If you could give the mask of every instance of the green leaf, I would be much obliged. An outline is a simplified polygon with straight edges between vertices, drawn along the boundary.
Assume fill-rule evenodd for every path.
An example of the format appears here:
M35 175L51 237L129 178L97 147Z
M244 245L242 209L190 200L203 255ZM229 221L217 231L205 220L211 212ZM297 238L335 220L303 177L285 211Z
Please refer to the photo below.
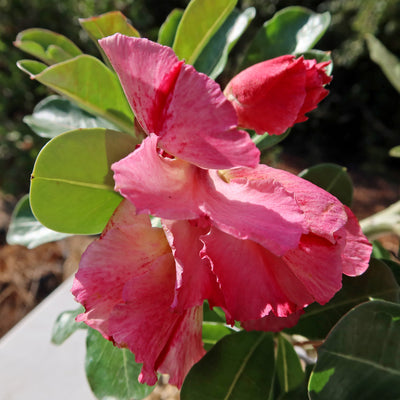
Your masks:
M122 198L114 189L113 175L110 168L111 164L126 156L135 148L137 141L130 135L100 128L70 131L60 135L51 140L41 151L36 160L32 176L30 195L30 201L33 213L42 224L53 230L67 233L84 234L93 234L101 232Z
M60 345L67 339L76 331L79 329L86 329L87 325L82 322L78 322L75 320L76 316L85 311L82 305L80 307L75 310L65 311L60 314L57 318L56 322L53 326L51 338L51 342L56 345Z
M295 389L305 380L305 374L301 365L300 360L292 344L281 334L278 335L278 343L276 363L276 367L277 375L281 389L286 393Z
M158 33L158 43L167 46L172 47L175 39L177 29L180 22L182 18L184 10L178 9L174 9L168 16L164 23L161 26Z
M297 6L288 7L276 13L272 19L265 22L263 26L256 35L251 44L244 61L244 67L269 59L286 54L304 53L312 48L324 34L330 23L330 14L327 12L321 14L315 13L305 8Z
M13 212L6 238L8 244L13 245L23 245L30 249L34 248L42 244L63 239L64 238L69 236L69 234L56 232L47 228L37 221L31 210L29 202L29 196L25 195L17 204Z
M74 57L82 54L82 52L73 42L63 35L45 29L33 28L22 31L18 34L14 45L23 51L41 60L47 64L50 65L65 61Z
M201 53L194 64L197 71L202 72L208 75L215 80L224 69L228 59L228 55L255 16L256 12L255 8L251 7L240 13L237 9L233 10L226 20L210 40Z
M80 128L87 128L102 127L115 130L117 128L108 121L90 114L78 107L68 100L56 95L52 95L44 99L36 105L32 115L24 116L23 121L38 135L47 138L52 138L67 131Z
M21 60L17 62L18 69L19 68L24 72L32 76L33 75L39 74L44 71L47 67L46 64L33 60Z
M389 154L391 157L395 157L400 158L400 145L398 146L396 146L391 149L390 148Z
M299 334L311 339L323 339L342 316L353 307L372 298L377 298L395 302L399 302L399 294L400 288L391 269L382 261L375 259L371 259L369 268L363 275L356 277L343 276L343 287L333 298L333 299L323 306L315 303L306 308L305 314L302 315L297 325L293 328L286 330L292 334Z
M97 399L107 400L114 399L123 400L142 399L152 392L153 387L139 383L138 378L141 369L141 365L136 363L133 355L129 350L117 348L109 341L103 338L101 334L93 329L89 329L86 342L87 348L85 366L87 378L90 386Z
M246 332L245 331L225 336L196 364L191 369L184 382L181 392L181 400L205 400L213 399L236 400L250 400L268 399L273 390L275 364L274 357L274 343L271 333L259 332Z
M229 334L231 334L236 331L229 328L226 324L217 322L203 322L202 327L202 336L204 347L207 351L211 349L221 338Z
M380 259L390 259L391 255L391 253L386 249L384 247L379 241L376 240L372 242L373 246L372 256L375 258Z
M309 395L311 400L325 399L334 400L348 400L361 399L365 400L388 399L400 399L400 305L382 301L372 301L359 306L342 318L329 335L324 343L318 350L318 360L309 382Z
M311 182L324 189L338 198L341 202L350 207L352 202L353 194L353 185L350 177L347 172L346 168L332 163L323 163L306 169L300 172L299 176Z
M98 40L116 33L120 33L127 36L140 37L139 32L130 24L125 16L119 11L113 11L101 15L84 19L79 19L79 23L96 45L101 53L103 58L110 67L108 59L98 42Z
M172 48L180 59L185 59L186 63L193 65L205 47L233 10L238 0L192 0L189 4L184 13L177 29L175 40Z
M264 151L276 145L285 139L286 139L290 132L289 128L284 134L278 135L270 135L267 133L260 135L254 133L250 136L255 144L260 151Z
M35 79L53 90L75 102L78 106L90 113L97 115L109 121L123 131L129 133L134 134L133 114L118 79L116 75L101 62L98 59L88 55L82 55L70 60L49 67L39 73L33 72L26 68L26 63L17 62L17 65L26 72L30 74L32 79ZM27 67L33 67L29 63Z
M372 34L367 34L366 38L371 60L378 64L382 71L393 86L400 93L400 60L393 54L376 38Z

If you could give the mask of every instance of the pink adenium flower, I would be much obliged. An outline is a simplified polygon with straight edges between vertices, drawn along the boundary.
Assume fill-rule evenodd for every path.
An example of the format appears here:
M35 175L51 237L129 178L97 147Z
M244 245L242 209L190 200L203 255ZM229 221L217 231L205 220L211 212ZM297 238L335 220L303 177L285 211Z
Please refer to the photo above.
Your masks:
M99 41L119 77L131 106L142 129L148 135L134 152L113 165L115 187L125 199L116 211L99 240L90 245L82 258L73 288L74 295L86 308L79 318L119 346L129 348L143 365L140 382L155 384L157 371L170 374L170 382L180 387L190 367L204 355L201 339L202 304L206 298L211 306L219 306L224 310L229 323L240 320L244 329L279 330L295 324L304 307L315 301L324 304L341 288L342 273L354 277L367 269L371 248L352 213L333 196L311 183L289 173L258 164L258 153L246 133L238 130L236 113L215 82L178 61L172 50L144 39L130 38L118 34ZM147 214L161 218L163 228L152 228Z
M318 63L314 60L306 60L301 57L297 59L289 54L253 65L241 72L230 81L225 89L224 93L232 103L237 113L240 127L254 130L259 134L269 133L275 135L282 134L290 127L297 123L307 120L306 113L316 108L318 103L329 93L323 86L331 81L331 77L326 74L325 69L330 62Z

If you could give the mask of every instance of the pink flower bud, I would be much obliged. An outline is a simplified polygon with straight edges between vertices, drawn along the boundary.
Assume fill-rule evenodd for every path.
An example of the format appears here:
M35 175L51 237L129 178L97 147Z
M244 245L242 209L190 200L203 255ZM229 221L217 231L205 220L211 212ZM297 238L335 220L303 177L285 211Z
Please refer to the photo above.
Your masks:
M238 116L238 126L254 130L259 134L266 133L280 135L296 123L307 120L306 113L316 108L318 103L329 93L323 86L331 81L331 77L326 74L325 69L330 62L318 63L314 60L306 60L302 57L297 59L289 54L253 65L240 73L229 82L224 93L234 106Z

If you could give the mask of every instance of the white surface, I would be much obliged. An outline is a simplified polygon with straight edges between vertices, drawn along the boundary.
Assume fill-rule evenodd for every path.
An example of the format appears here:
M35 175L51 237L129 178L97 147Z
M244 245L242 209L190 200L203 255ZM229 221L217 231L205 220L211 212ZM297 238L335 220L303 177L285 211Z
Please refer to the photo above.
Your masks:
M72 276L59 287L17 325L0 340L0 400L91 400L95 399L87 383L84 368L86 330L78 330L60 346L53 345L50 341L52 328L57 316L63 311L76 309L78 305L74 300L70 290L72 283Z

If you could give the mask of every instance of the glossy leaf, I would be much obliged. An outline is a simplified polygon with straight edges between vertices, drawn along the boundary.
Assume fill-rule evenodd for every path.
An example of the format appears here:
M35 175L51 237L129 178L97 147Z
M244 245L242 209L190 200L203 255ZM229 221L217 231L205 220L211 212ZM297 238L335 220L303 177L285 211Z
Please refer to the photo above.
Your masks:
M290 132L289 128L284 134L280 135L269 135L268 133L262 134L264 135L259 135L255 133L252 134L251 137L253 141L256 145L259 150L263 151L267 150L276 145L285 139L286 139Z
M353 307L372 298L377 298L395 302L399 302L399 296L400 288L391 269L383 262L376 259L372 259L368 270L362 275L358 277L343 277L343 288L334 296L332 300L323 306L315 303L306 308L305 314L302 315L297 325L287 331L292 334L299 334L311 339L323 339L342 316Z
M367 34L366 39L371 59L377 64L378 64L382 71L393 86L400 93L400 59L393 54L376 38L372 34Z
M29 202L29 196L25 195L17 204L12 215L6 238L8 244L13 245L23 245L30 249L34 248L42 244L54 241L60 240L71 235L63 233L56 232L45 227L36 219L31 210Z
M210 76L211 78L216 79L225 68L228 58L229 53L256 15L256 11L252 6L241 13L236 9L233 10L226 20L214 35L205 47L194 64L197 71L202 72Z
M142 399L151 393L154 388L147 385L139 384L138 379L141 368L141 364L137 364L133 355L129 350L116 347L109 341L103 338L99 332L93 329L89 329L86 342L87 350L85 364L86 375L90 386L97 399L103 400L114 399L123 400Z
M103 58L110 67L108 59L103 50L98 44L98 40L105 37L110 36L116 33L120 33L127 36L140 37L139 32L130 24L125 16L119 11L113 11L101 15L83 19L79 19L79 23L96 45L102 55Z
M318 351L318 360L309 381L309 394L311 400L325 399L334 400L348 400L361 399L365 400L388 399L400 399L400 305L382 301L372 301L359 306L342 318L334 328Z
M254 400L269 399L273 389L275 364L274 357L274 345L271 333L259 332L246 332L242 331L224 337L196 364L191 369L184 382L181 392L181 400L205 400L213 399L236 400Z
M353 193L353 185L350 177L347 172L346 168L336 164L324 163L306 169L300 172L299 176L311 182L324 189L338 198L341 202L350 207L352 203Z
M40 222L51 229L62 232L80 234L93 234L101 232L122 198L114 189L113 175L110 166L134 150L137 143L132 136L119 132L98 128L70 131L54 138L43 148L36 160L32 176L30 195L30 200L33 213Z
M63 35L45 29L33 28L22 31L19 33L14 44L16 47L37 58L49 65L55 64L72 58L83 53L73 42Z
M44 63L33 60L21 60L17 62L17 64L18 68L22 70L24 72L32 76L33 75L39 74L45 70L47 69L47 67Z
M279 383L282 391L286 393L295 389L305 380L305 374L301 365L300 360L292 344L281 334L278 337L278 341L276 363L276 370Z
M276 13L272 19L265 22L263 26L258 32L253 40L247 53L244 63L244 67L285 54L293 54L306 52L312 48L324 34L330 23L330 14L327 12L321 14L315 13L305 8L297 6L288 7Z
M178 9L174 9L168 16L164 23L161 26L158 33L158 43L167 46L172 47L175 39L177 29L180 22L182 18L184 10Z
M116 130L115 126L106 120L88 113L78 107L69 100L56 95L52 95L44 99L36 105L32 115L24 116L23 121L38 135L47 138L52 138L67 131L80 128L88 128L101 127Z
M53 344L60 345L72 335L76 331L79 329L85 329L88 327L82 322L78 322L75 320L76 316L84 311L83 305L75 310L65 311L60 314L57 318L52 330L51 341Z
M184 59L189 64L193 65L205 47L227 18L235 7L237 0L192 0L185 10L177 30L173 48L179 59Z
M47 68L39 73L32 72L26 68L26 63L16 63L19 67L30 74L32 79L35 79L60 94L66 97L88 112L104 118L120 128L122 131L134 134L133 114L127 101L117 76L101 62L96 58L86 55L82 55L70 60L55 65ZM27 66L32 67L31 62Z
M202 327L202 336L204 347L207 351L209 350L223 337L234 332L234 331L224 324L216 322L203 322Z

